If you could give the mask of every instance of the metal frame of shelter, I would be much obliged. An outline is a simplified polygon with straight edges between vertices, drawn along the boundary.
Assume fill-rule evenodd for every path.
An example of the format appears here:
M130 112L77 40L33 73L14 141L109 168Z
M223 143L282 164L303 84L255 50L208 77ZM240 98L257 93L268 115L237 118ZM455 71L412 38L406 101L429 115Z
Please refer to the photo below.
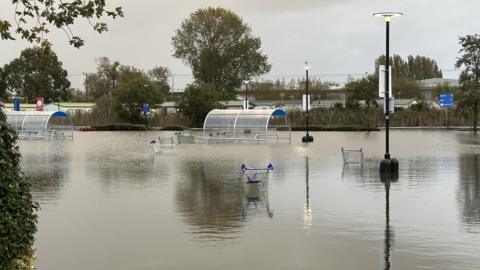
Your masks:
M65 139L69 138L73 139L73 123L68 113L61 111L6 111L7 121L12 128L16 130L19 139Z
M287 112L281 109L265 109L243 110L236 110L214 109L208 113L204 121L203 130L203 140L214 141L232 142L247 141L260 141L275 142L286 141L291 142L291 128L288 119Z

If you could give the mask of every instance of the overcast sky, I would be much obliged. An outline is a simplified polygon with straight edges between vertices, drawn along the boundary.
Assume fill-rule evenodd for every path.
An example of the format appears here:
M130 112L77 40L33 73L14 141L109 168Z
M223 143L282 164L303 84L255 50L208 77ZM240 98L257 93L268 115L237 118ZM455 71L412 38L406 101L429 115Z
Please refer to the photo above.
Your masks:
M124 64L147 70L155 66L166 66L175 74L188 74L191 70L180 61L172 57L171 37L184 19L197 9L210 6L218 6L230 9L241 17L252 29L253 33L261 38L263 52L268 55L273 70L266 77L274 78L283 76L287 78L304 73L303 63L306 59L311 65L310 74L328 80L335 80L335 76L326 76L325 74L352 74L372 72L374 59L385 52L385 24L381 18L372 17L372 13L382 11L399 11L404 13L403 17L393 19L391 26L391 54L399 54L404 57L418 54L435 59L444 71L444 77L455 77L458 72L454 72L454 63L458 54L458 36L476 33L480 28L478 13L480 6L480 0L309 0L219 0L215 1L199 0L106 0L111 7L122 6L125 14L124 18L109 21L109 32L100 35L92 31L87 23L79 23L72 28L74 32L84 38L86 45L79 50L68 45L68 41L63 31L53 30L49 37L58 56L69 73L74 87L83 89L83 72L94 72L96 68L95 58L105 56ZM21 50L31 45L21 41L0 41L0 65L4 65L20 54ZM13 17L13 7L10 1L3 0L0 6L0 18L9 19ZM182 78L178 76L175 83L175 87L182 85Z

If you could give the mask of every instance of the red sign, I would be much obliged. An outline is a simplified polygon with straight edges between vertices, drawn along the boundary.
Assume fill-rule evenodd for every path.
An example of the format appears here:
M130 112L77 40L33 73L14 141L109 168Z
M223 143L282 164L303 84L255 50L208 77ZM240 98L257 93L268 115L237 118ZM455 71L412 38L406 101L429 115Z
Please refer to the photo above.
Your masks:
M36 111L43 111L44 99L41 97L37 97L36 100Z

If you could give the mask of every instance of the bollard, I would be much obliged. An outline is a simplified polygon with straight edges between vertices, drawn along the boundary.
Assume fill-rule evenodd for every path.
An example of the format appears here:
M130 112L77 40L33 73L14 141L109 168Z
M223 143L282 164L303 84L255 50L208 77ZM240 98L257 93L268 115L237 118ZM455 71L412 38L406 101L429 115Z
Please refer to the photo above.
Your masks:
M392 170L392 161L389 159L383 159L380 164L380 173L390 173Z
M399 167L399 163L397 159L391 159L391 170L392 172L396 172L398 176Z

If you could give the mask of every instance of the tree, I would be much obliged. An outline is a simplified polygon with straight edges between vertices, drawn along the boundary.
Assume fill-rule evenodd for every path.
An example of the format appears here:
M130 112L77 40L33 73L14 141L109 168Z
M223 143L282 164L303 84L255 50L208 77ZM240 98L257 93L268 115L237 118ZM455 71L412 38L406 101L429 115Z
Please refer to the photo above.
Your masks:
M442 78L442 73L439 69L437 64L435 60L423 56L417 55L416 57L409 55L405 61L400 55L395 55L389 59L392 67L392 79L399 79L420 80L432 78ZM375 60L375 71L378 76L378 69L379 65L385 65L385 54Z
M37 218L36 214L37 206L32 200L30 192L30 186L22 175L20 165L20 156L16 142L15 131L10 128L6 122L4 113L0 109L0 269L20 269L18 261L22 259L22 263L29 262L28 267L33 268L32 257L32 248ZM38 1L20 0L12 0L12 5L16 6L16 29L11 30L11 23L7 20L0 19L0 36L1 40L14 39L12 31L19 34L21 38L31 42L42 42L43 48L48 48L48 42L43 39L43 34L47 33L49 25L69 31L69 26L74 24L80 18L101 18L105 16L115 17L123 15L121 9L117 8L113 11L106 11L105 6L105 0L76 0L65 3L59 0ZM72 35L69 43L76 47L83 45L81 38ZM106 31L105 23L98 22L93 25L94 30L101 32Z
M163 99L162 94L159 90L156 84L144 76L123 84L115 91L114 95L117 101L117 110L121 118L132 123L144 123L145 119L142 115L143 104L147 103L151 106L160 103Z
M3 73L3 69L4 68L0 67L0 99L4 99L8 96L6 91L7 85L5 82L4 76Z
M32 201L32 197L30 193L30 185L21 172L20 163L20 155L18 147L16 144L16 136L15 132L6 122L5 116L0 109L0 269L13 269L16 261L25 259L31 252L31 248L34 242L34 235L36 228L37 215L35 213L37 209L37 204Z
M88 91L87 95L91 97L95 100L103 96L111 96L116 86L118 80L120 63L116 61L112 63L109 58L105 57L100 57L95 60L97 64L97 72L95 73L87 74L86 83Z
M349 82L345 85L345 89L350 93L353 100L363 100L368 111L371 106L376 105L376 100L378 93L378 77L374 75L371 75L366 78L362 78L357 80L353 80Z
M0 19L0 37L4 40L14 40L16 35L32 43L48 43L44 37L49 31L48 25L51 25L63 30L66 34L70 44L77 48L84 46L84 41L73 33L70 27L76 23L79 19L87 19L94 30L100 33L108 30L107 23L100 21L95 21L105 16L115 18L124 16L121 7L117 7L111 11L106 8L106 0L75 0L71 1L47 0L32 1L28 0L11 0L12 4L15 8L14 19L13 23L7 20Z
M156 66L148 72L149 77L156 83L159 90L165 94L169 93L170 87L168 81L169 76L171 75L169 70L166 67Z
M58 59L55 53L47 48L37 47L29 48L22 51L20 57L13 60L9 63L5 65L1 76L6 88L5 91L8 94L24 97L28 100L32 101L37 97L41 97L51 101L62 99L67 100L72 96L69 90L70 82L67 77L68 75L67 71L63 69L62 64Z
M189 85L185 90L184 94L181 99L178 105L180 111L186 117L190 120L195 127L201 127L206 116L212 109L219 107L219 95L218 91L216 91L214 86L210 84L204 84L202 85Z
M459 80L463 94L463 98L459 103L464 106L469 107L472 111L473 131L477 134L478 110L480 99L480 93L479 89L480 83L480 35L476 34L472 35L467 35L463 37L459 37L459 43L461 47L459 51L460 55L457 59L455 66L463 69L460 75Z
M97 72L95 73L87 74L86 83L88 91L87 96L96 101L98 99L104 96L111 96L115 89L122 85L139 78L148 78L156 84L158 89L165 95L169 90L168 80L169 72L167 68L159 66L156 67L146 73L144 71L132 66L121 65L118 61L111 62L110 58L104 57L96 58L97 66Z
M260 38L253 36L250 28L238 15L227 9L210 7L205 9L200 9L190 15L175 32L172 41L174 52L173 56L182 60L186 65L190 66L195 79L198 84L212 84L217 91L224 90L231 92L240 86L243 80L270 72L271 66L267 61L267 56L260 52L261 42Z

